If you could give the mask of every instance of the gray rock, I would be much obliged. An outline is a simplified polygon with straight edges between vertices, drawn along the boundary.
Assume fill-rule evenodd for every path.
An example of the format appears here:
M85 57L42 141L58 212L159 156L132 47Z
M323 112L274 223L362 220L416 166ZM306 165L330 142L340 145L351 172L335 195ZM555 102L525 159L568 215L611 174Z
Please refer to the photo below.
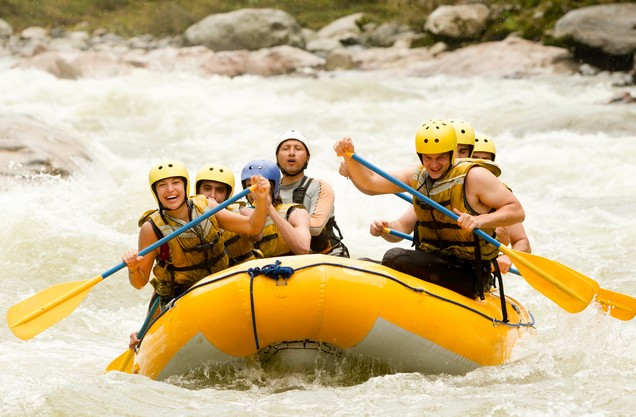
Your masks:
M325 39L338 39L336 40L347 39L353 37L359 37L362 32L357 22L363 18L364 13L357 13L348 15L338 19L326 25L318 31L318 37Z
M353 57L351 52L344 48L338 48L333 50L327 55L325 69L330 71L337 70L349 70L355 68L355 64L353 60Z
M282 45L288 45L302 48L305 44L300 25L294 17L283 11L274 9L243 9L232 12L211 15L191 26L184 33L184 39L187 45L203 45L215 51L246 50L255 50Z
M526 77L559 73L577 73L578 67L567 49L541 45L516 37L508 37L504 41L482 43L463 48L447 53L442 53L432 59L413 66L407 70L407 75L423 77L442 74L465 77L476 76L483 76L509 78Z
M440 6L431 13L427 19L425 25L425 30L437 36L459 40L466 40L477 39L485 30L490 13L489 7L483 4L465 4L467 5L447 6Z
M0 38L7 38L13 35L13 29L5 20L1 19L0 20Z
M7 113L0 113L0 184L4 183L12 178L28 178L41 174L69 176L90 158L83 144L75 138L63 131L26 115Z
M606 54L617 55L634 55L636 51L636 4L632 3L615 4L591 6L570 11L557 21L554 28L553 35L556 39L571 42L574 47L582 46L599 50Z

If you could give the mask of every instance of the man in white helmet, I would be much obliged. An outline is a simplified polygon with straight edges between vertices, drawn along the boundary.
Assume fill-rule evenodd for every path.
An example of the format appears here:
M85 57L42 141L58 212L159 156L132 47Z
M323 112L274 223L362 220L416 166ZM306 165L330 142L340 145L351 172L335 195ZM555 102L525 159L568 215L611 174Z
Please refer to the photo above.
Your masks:
M349 257L348 250L342 241L343 237L335 221L334 208L335 194L332 187L325 180L307 177L304 172L307 167L310 156L310 150L307 144L307 140L301 132L291 129L279 136L276 149L276 156L277 164L283 176L280 187L280 196L283 202L301 204L307 209L310 215L310 229L312 237L311 244L311 253L320 253L344 257Z

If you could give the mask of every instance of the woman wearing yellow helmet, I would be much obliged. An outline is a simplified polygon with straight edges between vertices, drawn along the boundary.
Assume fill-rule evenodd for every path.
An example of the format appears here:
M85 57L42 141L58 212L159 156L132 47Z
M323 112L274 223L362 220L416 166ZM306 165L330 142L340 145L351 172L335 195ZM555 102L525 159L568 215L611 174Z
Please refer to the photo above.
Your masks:
M223 209L145 256L138 256L138 252L218 205L216 201L200 194L188 199L189 179L188 172L184 165L177 161L164 161L152 167L149 174L149 185L158 204L158 209L145 214L140 221L138 251L132 250L127 252L122 259L127 264L131 285L139 290L149 282L151 268L155 277L150 281L164 304L182 293L203 277L227 267L229 262L221 237L221 229L243 234L257 234L262 231L267 214L266 208L269 201L269 182L263 177L254 177L252 183L257 185L256 190L251 192L256 200L262 203L263 208L256 210L248 217Z
M415 232L414 242L415 250L393 248L384 255L382 264L422 279L436 283L469 297L481 297L491 284L490 263L497 255L497 248L482 239L476 239L472 232L476 227L491 235L497 227L523 222L524 211L516 197L505 187L491 171L475 161L455 160L457 145L457 135L450 123L438 120L432 120L422 125L416 133L415 146L421 165L406 168L390 173L392 177L421 191L434 201L453 211L458 217L456 222L414 197L412 208L402 216L402 222L374 221L370 227L371 235L380 236L386 227L405 233ZM346 170L355 186L365 193L371 195L401 192L399 187L350 157L345 157ZM344 138L336 142L334 148L338 156L347 156L356 151L351 138Z

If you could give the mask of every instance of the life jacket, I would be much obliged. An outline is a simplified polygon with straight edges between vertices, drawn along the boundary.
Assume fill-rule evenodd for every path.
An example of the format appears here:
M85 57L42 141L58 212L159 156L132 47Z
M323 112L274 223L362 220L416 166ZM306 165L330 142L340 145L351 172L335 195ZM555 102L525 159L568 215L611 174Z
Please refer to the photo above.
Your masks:
M418 219L415 228L414 244L418 250L445 255L452 255L462 259L473 260L492 260L498 255L498 248L473 234L472 232L464 231L455 221L445 214L440 212L425 202L414 197L413 204ZM464 182L467 172L475 166L481 166L487 168L496 175L501 172L498 167L490 161L476 160L460 160L440 178L433 181L423 167L414 174L413 181L414 187L425 194L431 199L449 210L456 209L476 216L480 214L470 207L466 199ZM492 236L496 228L488 227L481 230Z
M335 220L335 216L331 216L328 220L320 234L316 236L312 236L310 244L310 253L331 254L344 257L349 257L348 250L342 241L343 236ZM302 178L298 187L293 190L293 203L304 205L304 199L308 189L313 179L306 176ZM309 211L308 207L304 208ZM336 230L338 234L336 235Z
M227 253L229 257L229 265L232 266L251 260L256 259L256 256L254 252L254 244L245 236L225 230L222 230L222 239ZM244 202L239 202L228 206L227 210L240 214L240 209L246 205Z
M157 293L164 299L178 296L195 283L210 274L224 269L229 266L229 259L221 239L222 235L218 222L215 217L211 216L200 223L186 230L178 236L170 240L160 247L160 255L156 258L153 273L155 277L150 281ZM158 238L163 238L187 223L167 215L161 211L156 210L144 214L146 221L150 222ZM210 210L206 197L202 195L196 195L187 201L189 217L193 220Z
M271 257L293 255L287 243L283 238L278 228L274 223L272 219L268 216L264 227L262 237L259 241L254 243L254 247L262 252L264 257ZM287 220L294 209L299 208L305 208L299 204L283 204L281 203L275 207L276 211L281 214L282 217Z
M501 168L494 162L490 160L485 159L473 158L462 158L456 160L456 164L460 163L471 162L477 163L491 172L497 177L500 177L501 173Z

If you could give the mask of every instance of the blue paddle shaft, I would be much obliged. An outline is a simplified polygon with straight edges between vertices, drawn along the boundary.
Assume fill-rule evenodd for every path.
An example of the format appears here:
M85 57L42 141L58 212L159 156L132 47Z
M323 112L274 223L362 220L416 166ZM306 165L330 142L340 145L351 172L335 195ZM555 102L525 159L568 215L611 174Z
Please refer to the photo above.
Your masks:
M141 339L147 330L156 310L159 306L161 299L158 295L150 308L150 309L146 317L138 334L138 339Z
M182 226L170 234L160 239L156 242L150 245L139 252L139 256L143 256L151 252L165 243L181 234L190 228L196 225L220 211L250 193L251 187L243 190L243 191L215 207L202 215ZM101 276L104 279L127 266L123 261L121 263L104 272Z
M394 194L410 204L412 204L412 197L409 196L405 193L396 193Z
M410 235L396 230L390 229L389 230L389 234L408 240L413 241L413 236Z
M387 173L378 167L372 164L356 154L352 152L351 158L366 167L375 172L392 183L405 190L411 193L411 194L424 201L452 219L456 221L459 219L459 216L424 195L410 186ZM501 243L484 232L479 229L473 229L473 232L493 245L497 248L501 247Z

